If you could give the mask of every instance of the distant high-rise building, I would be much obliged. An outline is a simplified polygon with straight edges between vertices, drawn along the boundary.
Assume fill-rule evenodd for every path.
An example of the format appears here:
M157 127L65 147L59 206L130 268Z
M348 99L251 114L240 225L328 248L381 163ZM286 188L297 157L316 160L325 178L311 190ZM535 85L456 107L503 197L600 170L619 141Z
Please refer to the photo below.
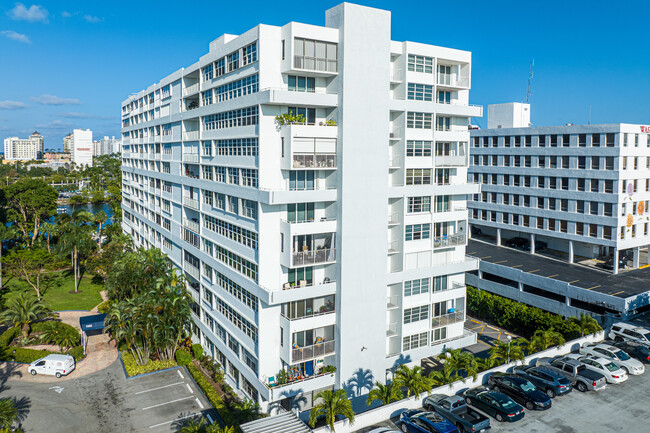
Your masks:
M72 134L70 146L71 156L72 162L75 163L77 167L84 166L93 166L93 152L92 131L90 130L75 129Z
M4 140L4 160L34 160L43 158L43 153L44 139L42 135L36 131L26 139L21 139L17 137L9 137Z
M70 153L71 151L72 133L70 133L63 138L63 147L62 151L65 153Z
M115 153L121 153L121 140L114 137L109 138L108 136L104 136L104 138L93 142L93 156L108 155Z

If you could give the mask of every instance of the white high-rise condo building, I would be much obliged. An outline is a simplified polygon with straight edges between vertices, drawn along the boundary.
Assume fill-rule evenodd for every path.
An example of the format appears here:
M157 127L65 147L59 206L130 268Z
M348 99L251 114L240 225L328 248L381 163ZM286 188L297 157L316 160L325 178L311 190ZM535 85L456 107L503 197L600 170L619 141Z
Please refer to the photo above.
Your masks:
M110 138L108 136L104 136L104 138L97 141L93 141L93 156L109 155L115 153L121 153L121 140L114 137Z
M317 390L351 386L353 375L369 371L374 380L384 382L398 363L411 362L477 341L475 335L465 330L465 272L477 269L478 260L465 255L468 194L478 193L478 187L467 183L469 139L468 118L481 115L482 108L468 105L472 53L417 43L391 41L390 12L346 3L326 11L325 27L292 22L281 27L259 25L239 36L225 34L209 44L209 51L194 64L177 71L122 102L124 229L139 245L160 247L189 278L194 302L195 336L224 368L229 383L270 410L269 403L309 408ZM277 375L283 368L288 372L286 382Z
M621 252L629 249L634 268L639 268L640 249L650 245L649 219L650 187L650 142L648 138L650 127L630 124L578 125L514 128L506 124L501 128L472 131L472 160L469 180L482 185L481 193L474 196L470 203L470 222L475 232L495 236L498 245L513 237L527 237L532 253L540 246L565 253L568 262L573 263L575 258L622 257ZM618 272L619 260L613 260L612 266L614 273Z
M17 137L4 138L4 160L22 160L24 161L42 159L43 157L44 137L36 131L26 139L21 139Z
M92 131L90 130L74 129L71 138L70 143L71 161L76 164L77 167L85 166L92 167L93 163L93 148Z

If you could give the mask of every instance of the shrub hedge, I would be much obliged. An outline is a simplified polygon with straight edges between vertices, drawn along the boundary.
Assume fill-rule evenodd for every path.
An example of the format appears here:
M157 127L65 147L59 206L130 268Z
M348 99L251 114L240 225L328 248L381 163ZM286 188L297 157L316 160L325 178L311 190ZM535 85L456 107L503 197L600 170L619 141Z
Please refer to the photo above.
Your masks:
M197 343L192 345L192 353L195 359L200 360L203 358L203 349L201 345Z
M134 358L130 353L126 352L122 352L122 361L128 376L133 376L148 373L165 369L177 366L176 362L172 360L164 361L158 361L150 360L147 364L143 365L138 365Z
M0 334L0 348L3 348L9 345L13 340L20 333L20 329L15 327L11 327L5 331L1 336Z
M13 339L20 334L20 328L11 327L0 336L0 361L11 361L23 363L30 363L45 356L58 352L43 350L37 350L25 348L8 346ZM69 351L69 354L74 357L76 363L85 357L82 346L76 346ZM40 322L32 325L32 332L39 332L43 330L44 322ZM52 322L57 324L63 329L70 328L78 332L75 328L67 324L60 322Z
M186 350L182 349L178 349L175 353L175 359L178 365L183 366L187 365L192 362L192 356L190 352Z
M79 330L75 327L65 323L58 321L45 321L41 322L38 322L31 325L31 333L35 333L44 331L49 326L48 324L54 323L57 328L62 331L68 331L72 330L79 334Z
M580 329L578 325L569 321L563 316L547 312L537 308L482 290L467 285L467 306L469 314L481 320L487 320L500 327L529 339L538 330L546 330L552 327L556 331L562 334L567 341L580 337Z
M193 363L189 363L186 367L189 372L192 376L194 380L207 398L218 413L221 418L226 425L237 425L237 421L234 417L231 411L229 411L227 407L217 392L211 384Z

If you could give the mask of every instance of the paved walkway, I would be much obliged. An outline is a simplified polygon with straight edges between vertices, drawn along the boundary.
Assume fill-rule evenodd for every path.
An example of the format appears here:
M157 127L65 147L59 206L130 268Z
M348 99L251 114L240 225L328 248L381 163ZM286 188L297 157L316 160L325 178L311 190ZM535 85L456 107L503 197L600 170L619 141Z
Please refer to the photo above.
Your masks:
M116 361L118 357L118 352L114 343L107 334L101 334L88 336L87 354L86 358L79 362L72 374L58 379L54 376L44 375L39 375L33 376L27 372L27 365L21 365L17 370L22 376L16 375L16 379L10 380L20 380L25 382L44 383L63 381L73 379L93 373L108 367ZM97 313L86 311L65 311L58 313L60 320L79 329L79 318Z

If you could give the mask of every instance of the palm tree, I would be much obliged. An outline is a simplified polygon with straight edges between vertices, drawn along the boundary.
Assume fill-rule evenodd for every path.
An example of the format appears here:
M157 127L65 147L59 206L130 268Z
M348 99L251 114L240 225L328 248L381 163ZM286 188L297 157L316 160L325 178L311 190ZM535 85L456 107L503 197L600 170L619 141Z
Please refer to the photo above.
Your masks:
M577 324L580 329L581 333L581 337L583 337L587 334L594 334L598 332L602 331L602 328L596 320L592 316L581 313L579 317L573 317L569 318L569 322Z
M61 237L58 247L61 255L71 254L74 274L74 284L75 292L78 292L78 288L80 276L80 264L92 249L95 245L90 236L90 231L92 231L92 226L88 223L92 216L89 212L83 211L78 211L73 214L71 223L67 225L65 231Z
M22 292L17 297L7 301L5 310L0 316L0 322L5 324L12 325L17 328L21 329L22 337L27 338L31 323L50 317L56 317L54 313L37 298L31 294Z
M525 361L524 347L528 344L524 338L506 342L496 340L496 345L489 350L490 358L504 362L517 361Z
M537 330L533 335L527 347L529 354L545 350L552 346L562 346L565 342L564 336L558 332L556 332L552 327L547 330Z
M395 381L398 386L407 388L407 399L412 393L416 399L421 393L431 390L432 386L431 380L427 377L422 375L422 368L416 365L411 369L407 365L402 365L395 371Z
M451 370L455 371L457 375L463 378L464 382L468 376L476 380L478 373L478 363L475 357L472 353L464 351L460 349L447 349L437 357L439 359L444 360L446 365L447 363ZM464 376L461 372L465 372Z
M67 351L76 346L80 344L80 335L75 328L66 327L61 330L56 340L56 344L60 347L61 351Z
M448 363L445 363L442 369L433 371L429 375L429 377L432 381L434 385L441 386L449 383L450 389L454 382L461 379L454 370L450 367Z
M190 418L183 426L177 433L204 433L205 430L204 427L206 423L205 418L201 417L202 418Z
M7 431L11 431L11 429L19 417L19 412L14 401L9 398L0 399L0 429L7 429Z
M235 429L236 428L227 426L223 427L219 426L216 422L214 423L206 426L204 430L204 433L235 433Z
M403 398L403 394L398 386L393 382L387 383L386 385L379 383L381 382L375 381L375 387L368 393L367 400L367 405L370 406L375 400L379 400L383 405L388 404L392 402L397 401Z
M485 371L490 369L496 366L498 361L497 359L492 357L487 357L489 358L477 358L478 368L479 366L479 371Z
M108 220L108 217L106 213L102 210L101 210L94 215L94 222L97 226L98 245L101 244L101 237L102 227L104 223Z
M312 408L308 423L313 429L319 417L324 416L327 425L332 432L335 432L334 423L339 415L348 419L350 424L354 424L355 415L350 401L347 397L346 393L342 388L335 391L327 390L319 392L316 396L315 401L321 399L321 402Z
M261 409L260 405L252 400L248 399L244 399L244 400L237 404L236 407L237 411L236 415L239 425L260 418Z
M51 251L51 237L54 236L58 229L56 225L49 222L44 222L41 226L40 232L41 231L46 237L46 242L47 252L50 253Z
M4 240L10 240L14 237L15 233L15 227L8 227L3 223L0 222L0 290L3 286L2 281L2 248Z

